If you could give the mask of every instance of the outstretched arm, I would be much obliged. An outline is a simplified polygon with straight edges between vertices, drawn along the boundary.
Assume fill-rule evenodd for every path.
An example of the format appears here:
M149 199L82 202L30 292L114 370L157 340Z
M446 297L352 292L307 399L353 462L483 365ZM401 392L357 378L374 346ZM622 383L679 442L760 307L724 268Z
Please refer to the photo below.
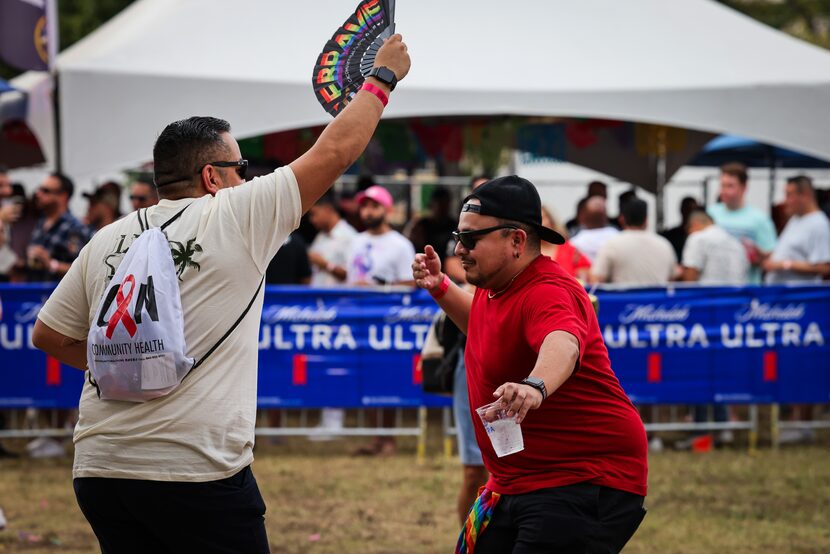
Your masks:
M381 117L384 107L380 100L370 92L360 91L339 115L328 125L312 148L289 165L297 179L300 192L303 213L307 212L310 208L331 186L338 177L360 156L370 140ZM400 35L396 34L389 38L377 53L374 67L385 66L392 70L400 82L407 74L410 67L409 55ZM377 79L370 77L368 81L389 95L390 91L386 85Z

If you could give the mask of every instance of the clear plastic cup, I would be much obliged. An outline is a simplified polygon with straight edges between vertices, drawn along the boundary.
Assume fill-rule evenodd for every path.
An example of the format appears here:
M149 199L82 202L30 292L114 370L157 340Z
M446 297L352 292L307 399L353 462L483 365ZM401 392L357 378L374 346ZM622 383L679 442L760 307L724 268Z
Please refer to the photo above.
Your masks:
M495 451L498 457L502 457L524 450L523 438L520 425L516 422L517 414L507 416L508 411L499 401L477 408L476 412L479 416Z

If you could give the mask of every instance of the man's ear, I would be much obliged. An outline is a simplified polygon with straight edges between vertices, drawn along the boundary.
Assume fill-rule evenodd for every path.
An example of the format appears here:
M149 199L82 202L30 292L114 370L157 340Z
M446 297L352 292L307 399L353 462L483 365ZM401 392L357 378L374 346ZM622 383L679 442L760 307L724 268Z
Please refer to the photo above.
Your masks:
M203 167L200 173L200 181L203 188L208 194L215 196L216 192L221 188L221 178L216 170L213 166L208 164Z

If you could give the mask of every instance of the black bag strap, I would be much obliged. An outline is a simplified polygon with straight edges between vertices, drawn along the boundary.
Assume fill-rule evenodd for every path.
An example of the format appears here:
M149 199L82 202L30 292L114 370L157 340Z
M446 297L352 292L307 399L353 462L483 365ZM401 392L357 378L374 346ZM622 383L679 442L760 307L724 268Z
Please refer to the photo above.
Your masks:
M151 227L149 223L147 212L148 208L144 208L139 210L136 212L139 224L142 232L146 231ZM168 226L179 218L183 213L193 202L191 202L174 215L159 227L160 230L164 231ZM143 219L141 218L143 213Z
M245 309L238 318L224 335L206 352L202 358L195 362L188 374L183 379L187 377L190 373L204 362L234 331L246 316L263 286L265 278L264 274L258 287Z

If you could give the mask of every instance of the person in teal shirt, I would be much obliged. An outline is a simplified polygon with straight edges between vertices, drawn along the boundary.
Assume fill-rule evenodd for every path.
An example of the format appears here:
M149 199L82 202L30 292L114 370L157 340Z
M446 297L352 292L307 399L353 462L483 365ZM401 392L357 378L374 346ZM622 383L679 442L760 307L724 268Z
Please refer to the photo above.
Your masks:
M708 212L716 224L742 242L751 265L748 277L748 284L761 284L761 264L772 252L776 244L776 232L772 220L766 214L751 206L745 205L745 195L747 187L747 167L740 163L729 163L721 167L720 186L720 202L708 208Z

